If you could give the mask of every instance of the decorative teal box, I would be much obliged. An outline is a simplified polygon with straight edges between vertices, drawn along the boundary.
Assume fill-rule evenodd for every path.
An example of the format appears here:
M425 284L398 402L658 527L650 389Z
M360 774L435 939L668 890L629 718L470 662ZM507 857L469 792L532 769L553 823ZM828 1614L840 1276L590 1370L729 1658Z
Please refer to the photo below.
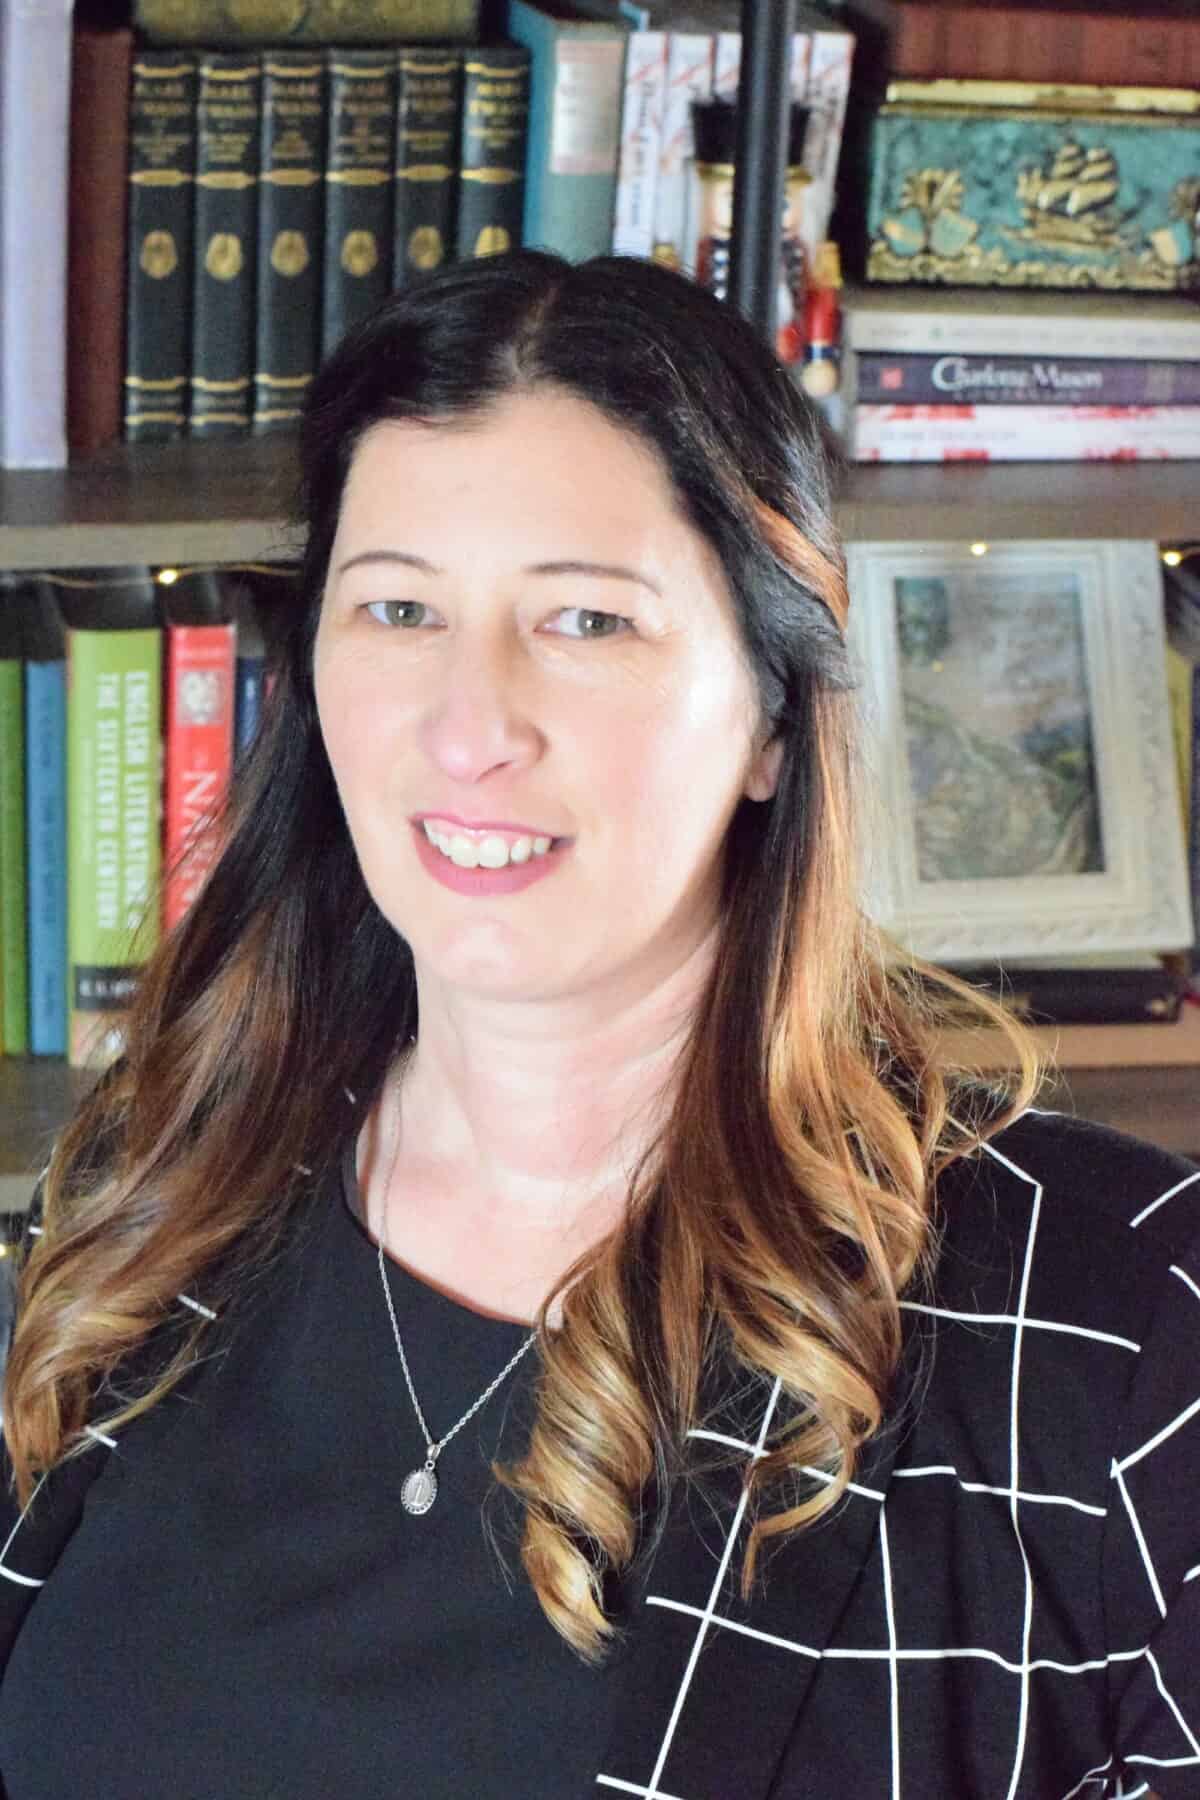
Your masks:
M1175 90L1043 88L1024 83L894 82L872 125L867 274L870 281L1017 287L1182 290L1200 288L1200 94Z

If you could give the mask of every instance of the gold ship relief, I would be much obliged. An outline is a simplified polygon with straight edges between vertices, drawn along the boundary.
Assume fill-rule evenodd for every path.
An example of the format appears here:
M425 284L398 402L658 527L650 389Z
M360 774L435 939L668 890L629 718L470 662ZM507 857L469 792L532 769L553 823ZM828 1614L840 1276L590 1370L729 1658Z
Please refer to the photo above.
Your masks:
M1120 188L1120 174L1115 154L1104 145L1086 149L1069 138L1043 167L1027 169L1018 176L1016 192L1026 220L1025 230L1012 234L1050 246L1078 249L1111 250L1121 245L1123 220L1113 206Z

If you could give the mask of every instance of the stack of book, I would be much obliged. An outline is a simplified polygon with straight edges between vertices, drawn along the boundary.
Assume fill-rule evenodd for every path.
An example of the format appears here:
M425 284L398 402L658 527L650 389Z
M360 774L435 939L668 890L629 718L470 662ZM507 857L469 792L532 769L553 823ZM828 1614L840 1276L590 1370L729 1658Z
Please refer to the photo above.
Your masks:
M1186 459L1200 457L1200 302L1185 295L1132 295L861 287L844 293L845 371L843 385L852 457L861 462L1100 460Z
M844 398L850 454L861 462L1195 459L1200 455L1200 298L1194 149L1187 178L1172 185L1163 171L1200 138L1200 13L1182 0L1152 0L1135 11L1087 0L897 0L889 9L888 98L874 124L867 286L846 294ZM904 155L917 158L903 182L896 174ZM932 150L952 140L957 149L949 161Z
M0 576L0 1048L5 1054L66 1055L75 1066L102 1066L119 1046L120 1019L143 961L188 910L213 860L220 809L237 759L253 741L269 676L254 601L263 586L291 582L293 573L280 565L152 571L145 567Z
M513 247L520 239L528 105L528 53L513 43L466 49L444 46L286 48L247 52L178 48L134 51L128 95L128 201L125 252L125 350L123 422L125 438L220 437L293 429L313 370L347 330L422 268ZM86 356L101 320L69 341L71 360ZM91 159L91 187L125 179ZM80 207L93 205L83 177Z

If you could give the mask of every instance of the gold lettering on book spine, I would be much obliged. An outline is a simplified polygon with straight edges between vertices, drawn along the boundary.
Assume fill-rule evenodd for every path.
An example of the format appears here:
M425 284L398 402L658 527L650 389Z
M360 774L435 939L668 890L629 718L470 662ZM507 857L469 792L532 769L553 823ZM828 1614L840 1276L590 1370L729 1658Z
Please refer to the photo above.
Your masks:
M436 226L426 224L418 227L410 234L407 247L409 263L415 268L426 270L439 266L444 261L445 249L441 233Z

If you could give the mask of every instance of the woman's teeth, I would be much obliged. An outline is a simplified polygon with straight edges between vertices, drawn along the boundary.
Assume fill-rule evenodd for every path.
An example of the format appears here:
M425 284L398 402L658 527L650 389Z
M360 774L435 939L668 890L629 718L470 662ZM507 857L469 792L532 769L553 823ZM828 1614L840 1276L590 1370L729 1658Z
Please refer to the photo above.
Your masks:
M499 869L512 864L523 864L531 858L546 855L554 840L547 836L523 836L510 843L506 838L493 833L477 838L440 831L426 819L422 824L428 840L459 867Z

